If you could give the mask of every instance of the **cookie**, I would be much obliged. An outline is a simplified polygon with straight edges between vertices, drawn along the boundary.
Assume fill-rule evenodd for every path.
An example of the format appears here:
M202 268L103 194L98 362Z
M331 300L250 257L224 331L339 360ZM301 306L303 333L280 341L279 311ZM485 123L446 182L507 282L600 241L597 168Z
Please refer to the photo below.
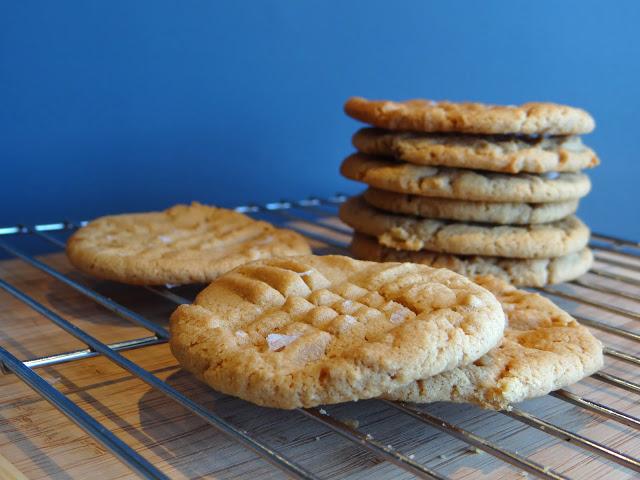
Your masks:
M391 212L430 218L498 224L512 224L521 225L553 222L567 217L576 212L578 205L578 200L570 200L558 202L540 203L477 202L404 194L372 188L368 188L363 194L367 203L377 208Z
M433 102L429 100L417 99L398 102L382 100L369 100L359 97L351 97L345 104L344 108L346 113L353 118L380 128L391 130L426 132L457 132L475 134L565 135L590 133L596 126L592 117L584 110L572 107L550 103L528 103L518 106L503 106L474 103Z
M426 250L418 251L410 251L396 250L380 245L375 238L356 233L352 239L351 248L352 253L358 258L383 262L393 261L418 263L440 268L446 268L471 278L477 275L491 275L502 279L518 286L537 287L573 280L587 272L593 263L593 255L589 249L585 248L577 252L559 257L543 259L518 259L498 257L478 256L464 256L431 252Z
M171 315L171 350L182 366L215 389L261 405L289 409L376 397L417 379L436 374L477 359L498 343L502 337L504 317L501 307L493 295L464 277L448 270L412 264L364 262L341 256L303 256L293 258L264 260L244 265L218 278L199 294L193 305L182 305Z
M340 219L358 232L377 237L380 244L394 249L411 251L428 250L436 252L470 255L497 256L511 258L544 258L555 257L578 251L587 245L590 233L588 227L574 215L553 223L522 226L459 223L386 213L367 204L362 196L351 197L341 205L339 212Z
M388 399L422 403L443 401L475 403L483 407L500 410L509 409L510 405L531 398L541 396L574 383L598 371L603 365L602 344L583 326L567 313L543 296L517 289L504 282L492 277L481 277L473 280L494 293L502 305L507 318L507 327L500 345L475 362L434 376L418 380L385 395Z
M76 232L68 241L66 252L71 263L79 269L96 277L130 284L149 285L199 283L209 282L221 274L237 266L250 261L277 256L303 255L311 252L309 245L303 237L290 230L278 229L266 222L258 221L235 211L193 203L189 205L178 205L161 212L155 212L106 216L93 221Z
M548 175L522 174L507 174L440 167L422 166L394 161L386 157L376 157L358 153L350 156L342 163L340 172L346 177L380 189L402 193L442 198L450 198L471 201L537 203L556 202L581 198L590 191L591 184L588 176L582 173L556 173Z
M527 172L531 173L560 172L573 172L599 165L599 160L594 151L584 145L578 136L547 137L499 136L480 136L407 132L393 132L372 128L366 128L356 132L352 139L353 145L361 152L374 155L392 156L399 160L421 165L439 166L474 169L511 173Z

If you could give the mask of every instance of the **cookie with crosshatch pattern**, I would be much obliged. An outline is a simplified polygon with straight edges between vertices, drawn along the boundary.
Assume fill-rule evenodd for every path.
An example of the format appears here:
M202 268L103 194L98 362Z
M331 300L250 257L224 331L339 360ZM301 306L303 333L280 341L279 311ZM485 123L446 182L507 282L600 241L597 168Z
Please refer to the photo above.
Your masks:
M421 403L440 401L471 402L486 408L499 409L508 409L511 404L542 395L574 383L600 369L603 364L602 344L584 327L566 312L541 295L517 289L504 281L491 277L477 277L473 280L496 295L502 306L507 318L507 326L501 343L478 360L465 366L455 368L438 375L423 378L386 394L385 398Z
M311 252L309 245L301 235L289 230L276 228L267 222L257 221L241 213L194 202L190 205L176 205L164 211L106 216L95 220L78 230L68 241L66 252L71 263L82 271L97 277L129 284L148 285L206 283L232 268L250 261L278 256L305 255Z
M365 262L342 256L303 256L294 258L262 260L239 267L217 279L199 294L192 305L182 305L170 316L171 350L182 366L215 389L261 405L289 409L376 397L419 378L433 375L477 359L500 341L504 326L504 316L500 305L492 294L464 277L448 270L413 264Z

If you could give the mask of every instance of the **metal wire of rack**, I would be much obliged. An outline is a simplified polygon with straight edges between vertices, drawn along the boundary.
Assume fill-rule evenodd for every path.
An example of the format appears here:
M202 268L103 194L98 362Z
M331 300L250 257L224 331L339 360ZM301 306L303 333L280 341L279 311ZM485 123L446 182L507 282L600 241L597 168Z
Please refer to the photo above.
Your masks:
M253 452L291 477L306 479L319 478L317 474L232 423L217 413L194 401L153 374L125 357L121 352L166 343L168 331L153 321L60 272L35 256L7 241L27 237L34 237L56 248L64 248L64 242L55 235L71 233L85 222L65 222L0 228L0 250L64 284L123 319L148 330L150 335L109 344L102 342L15 286L0 278L0 288L85 344L86 348L21 361L0 345L0 363L3 373L13 373L144 479L169 477L106 428L37 373L37 368L103 356ZM537 289L543 294L572 305L583 305L631 320L640 320L640 306L634 309L616 304L616 298L640 303L640 277L633 274L640 272L640 243L594 233L591 244L598 262L588 275L567 284L583 294L558 286ZM336 207L345 200L344 194L328 198L311 198L299 201L283 201L237 207L237 211L257 216L267 215L275 223L281 223L305 235L322 247L345 254L351 230L335 220ZM449 421L425 408L400 402L380 401L392 411L434 428L519 469L541 478L556 479L568 478L564 474L495 441ZM297 412L346 439L381 461L386 461L420 478L444 479L448 476L389 445L375 439L361 429L328 413L322 408L301 409ZM609 461L632 475L640 474L640 459L615 447L577 433L518 407L508 411L494 413L567 442L578 448ZM613 422L635 433L640 429L640 419L632 415L562 388L551 396L576 408L577 412ZM573 314L585 325L616 338L640 343L640 332L604 321L592 315ZM615 388L631 396L640 394L640 384L604 369L590 377L604 388ZM605 345L605 356L632 368L640 366L640 356L609 341ZM145 287L147 291L176 304L192 301L168 287ZM606 303L588 292L607 294L612 300ZM606 279L607 286L593 279Z

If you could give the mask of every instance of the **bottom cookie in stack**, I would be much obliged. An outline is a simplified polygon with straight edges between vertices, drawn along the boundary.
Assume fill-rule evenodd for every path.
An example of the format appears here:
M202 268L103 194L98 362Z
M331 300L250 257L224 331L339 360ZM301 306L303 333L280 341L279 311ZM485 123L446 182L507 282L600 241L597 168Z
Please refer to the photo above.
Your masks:
M380 261L405 261L450 269L467 276L492 275L519 286L539 286L566 281L580 276L590 268L593 258L587 246L590 231L580 220L573 216L551 223L522 226L476 224L445 221L388 213L371 206L361 196L350 199L341 207L340 218L356 230L352 245L352 252L359 258Z

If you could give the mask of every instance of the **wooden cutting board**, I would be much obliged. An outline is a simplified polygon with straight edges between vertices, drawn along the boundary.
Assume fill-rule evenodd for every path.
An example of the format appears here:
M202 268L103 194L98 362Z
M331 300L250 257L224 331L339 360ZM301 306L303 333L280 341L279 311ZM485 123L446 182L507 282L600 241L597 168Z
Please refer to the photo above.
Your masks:
M36 369L46 380L172 478L282 478L284 474L209 425L104 358L97 357ZM370 453L299 413L260 408L211 390L180 369L165 344L128 351L124 355L181 392L322 477L343 478L411 478L408 473L387 462L380 461ZM0 478L116 479L134 477L128 468L13 375L0 376ZM474 453L467 445L380 402L373 400L328 407L327 412L340 419L357 420L360 430L452 478L522 479L521 471L487 454ZM424 407L428 411L567 475L578 479L633 478L632 472L598 456L500 414L471 406L440 403ZM65 285L18 260L0 261L0 277L105 343L148 336L149 331L126 322ZM22 360L81 348L85 346L5 292L0 291L0 344ZM640 442L637 431L548 396L521 404L521 408L549 421L635 457L640 457ZM165 327L175 304L144 289L93 281L73 271L62 254L51 254L41 258L48 264ZM636 416L640 416L640 396L588 378L569 390ZM580 314L636 331L640 322L587 306L579 307ZM640 303L572 286L567 289L600 301L640 311ZM606 358L606 371L639 382L640 369ZM638 355L638 343L594 330L605 343ZM618 288L621 284L587 275L589 281ZM180 295L193 296L198 288L181 288ZM638 287L623 287L638 295Z

